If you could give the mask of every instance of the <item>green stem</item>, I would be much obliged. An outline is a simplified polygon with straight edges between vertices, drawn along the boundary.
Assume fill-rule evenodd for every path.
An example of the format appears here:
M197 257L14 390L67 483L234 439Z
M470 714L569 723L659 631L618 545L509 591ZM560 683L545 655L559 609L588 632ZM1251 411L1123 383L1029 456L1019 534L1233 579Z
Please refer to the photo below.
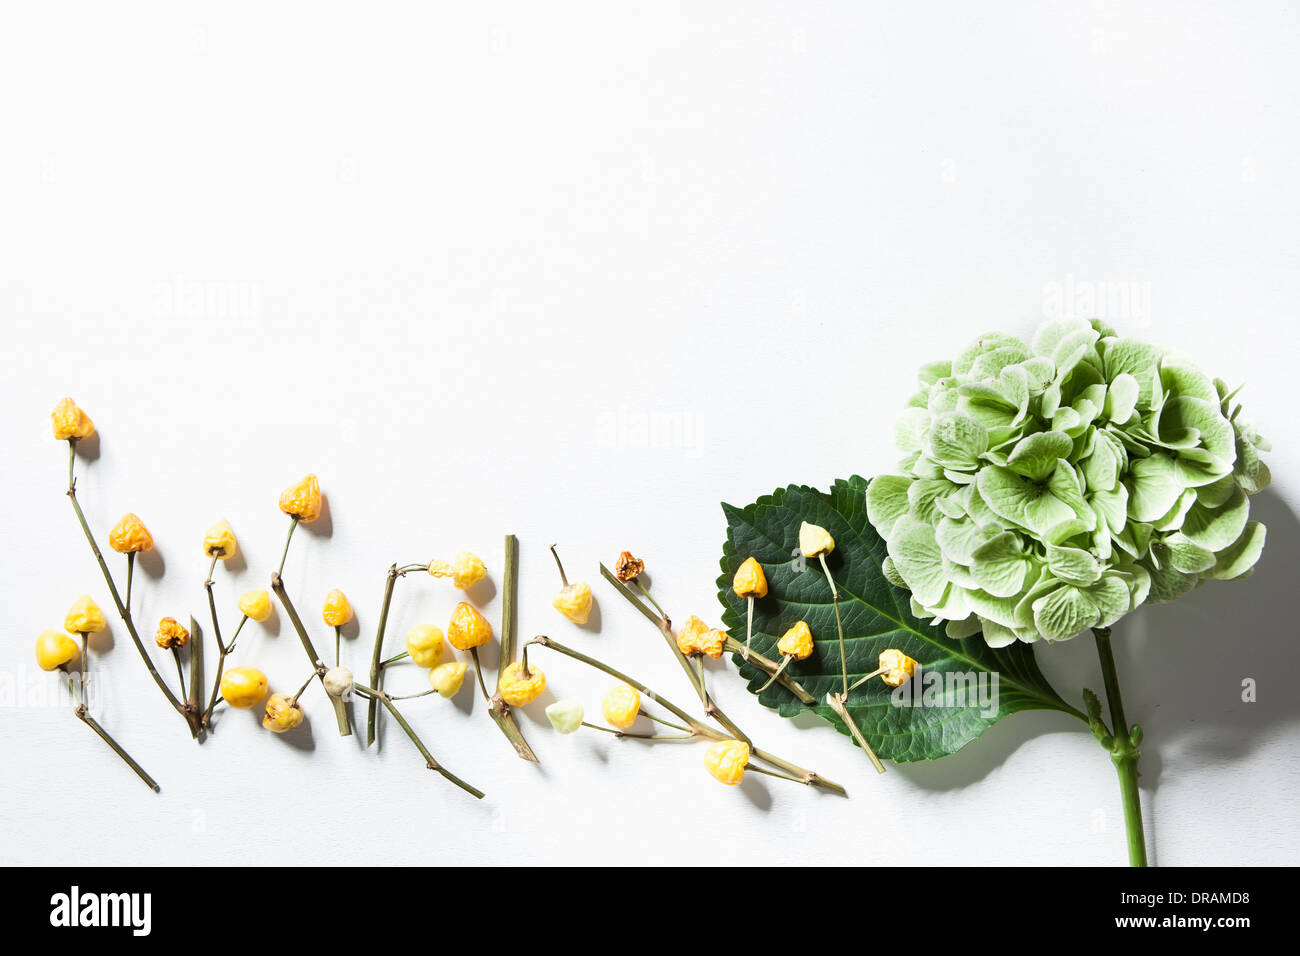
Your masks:
M216 635L219 648L219 658L209 703L202 716L202 723L204 727L210 728L212 715L219 698L219 690L224 671L225 660L235 648L235 643L244 624L249 618L244 614L232 637L230 645L223 645L219 633Z
M504 541L504 567L502 591L502 618L500 644L501 644L499 670L503 669L516 659L518 570L519 554L518 538L513 534L506 534Z
M380 688L382 683L381 660L383 640L395 585L399 572L395 562L387 571L382 602L372 653L372 661L370 671L370 682L375 688ZM369 701L367 711L367 732L366 745L370 746L375 741L378 710L378 701L373 696Z
M505 537L503 582L503 602L501 632L501 652L498 664L498 673L515 660L517 639L517 602L519 551L517 537L508 533ZM519 758L532 762L539 762L516 722L509 704L505 701L499 690L488 698L488 713L515 749ZM484 681L476 647L472 652L481 687ZM486 687L482 690L487 697Z
M442 767L430 752L387 694L365 685L355 684L355 689L363 695L382 704L407 735L425 760L428 769L436 771L445 778L476 798L483 799L484 793Z
M750 650L748 663L754 665L768 673L775 675L776 682L792 693L804 704L811 705L816 703L816 699L796 680L790 674L781 672L785 665L780 665L760 653ZM723 648L729 653L737 654L742 652L744 645L728 636Z
M278 576L282 575L287 556L289 545L300 519L297 515L291 515L289 529L287 534L282 552L282 557L276 575Z
M559 643L545 636L538 636L527 642L550 649L595 668L634 688L639 692L662 706L681 720L695 733L717 740L726 739L726 737L694 718L686 711L659 695L642 683L602 662Z
M132 551L127 554L127 569L126 592L125 607L130 611L133 580L133 575L136 552Z
M76 710L76 716L96 733L133 770L148 787L157 793L160 788L156 781L111 737L97 721L86 712L83 704Z
M75 441L69 441L70 454L69 469L69 485L67 492L77 518L108 587L117 610L138 652L158 687L172 707L185 719L193 737L198 738L199 728L197 715L190 712L171 690L161 676L140 638L131 613L124 604L111 573L92 533L76 495L73 468L75 460Z
M308 635L296 610L285 589L283 581L279 574L275 573L272 578L272 589L277 596L290 619L310 662L323 686L325 669L321 659ZM341 736L352 735L345 703L339 698L334 697L326 693L334 708L338 727Z
M1126 721L1115 663L1110 641L1110 628L1094 628L1093 631L1099 656L1111 719L1113 740L1111 754L1119 779L1130 865L1136 867L1146 867L1147 862L1138 779L1138 764L1140 752L1134 738L1140 739L1140 730L1130 729Z

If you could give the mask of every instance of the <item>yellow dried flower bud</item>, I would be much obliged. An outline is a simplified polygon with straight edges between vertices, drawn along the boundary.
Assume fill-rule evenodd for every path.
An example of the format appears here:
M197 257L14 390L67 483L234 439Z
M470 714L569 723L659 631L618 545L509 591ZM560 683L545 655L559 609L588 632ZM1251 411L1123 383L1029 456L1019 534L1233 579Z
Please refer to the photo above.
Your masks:
M92 421L76 404L71 398L65 397L58 402L51 415L54 438L59 440L82 439L89 437L94 433L94 426Z
M238 609L249 618L259 623L269 619L272 609L269 593L263 589L253 589L242 595L238 602Z
M799 534L799 542L800 550L805 558L816 558L834 551L836 544L834 539L826 528L805 521L801 523Z
M714 778L727 785L732 786L741 784L750 754L750 746L742 741L732 739L713 742L707 749L705 755L705 767Z
M160 622L155 637L155 642L160 648L167 649L186 646L190 636L188 630L171 617L163 617Z
M695 615L691 615L679 630L676 639L677 646L683 655L690 656L700 652L697 639L708 630L706 623Z
M465 662L457 661L452 661L437 665L431 670L429 676L431 685L438 694L445 698L452 698L459 692L463 684L468 666Z
M249 709L260 703L267 694L268 682L265 674L259 669L249 666L233 667L223 673L220 684L220 693L227 704L236 709Z
M627 551L622 551L615 565L615 574L619 581L626 583L636 579L644 572L645 564L643 560L637 558Z
M466 590L484 578L488 572L484 563L477 555L470 552L462 551L457 553L451 562L437 560L431 561L428 567L429 574L435 577L450 577L455 588Z
M317 477L313 474L308 474L299 482L285 489L281 494L279 500L279 507L282 512L298 518L304 522L310 522L316 519L321 512L322 500Z
M455 648L462 651L483 645L491 641L493 635L491 625L473 606L465 602L460 602L453 611L447 632L447 640Z
M203 542L204 552L210 557L215 557L226 560L234 556L237 550L236 538L228 521L222 519L210 527L205 534Z
M353 616L353 610L346 596L341 590L333 589L326 596L323 607L323 619L326 624L333 627L341 626L349 622Z
M677 634L676 642L680 651L687 657L702 653L713 659L721 658L724 650L727 634L719 629L709 629L705 623L696 616L691 615Z
M293 729L302 724L305 716L303 711L296 701L281 694L272 694L267 700L264 718L262 722L263 727L276 733L282 733Z
M801 620L785 632L778 642L778 651L781 655L792 657L796 660L802 661L809 657L814 649L812 634L806 622Z
M79 649L76 642L66 634L51 630L46 630L39 635L35 644L36 661L42 670L51 671L62 668L79 657Z
M636 689L625 683L620 683L609 690L602 702L602 713L608 723L619 729L627 729L634 723L640 709L640 696Z
M736 572L733 581L733 591L742 598L764 598L768 592L768 584L762 567L756 559L751 556L744 561Z
M444 653L444 636L442 631L435 626L425 625L410 629L404 637L408 652L413 662L422 667L432 667L438 663Z
M887 670L881 676L882 681L889 686L897 687L903 684L914 675L917 662L906 655L900 650L891 648L882 652L879 657L879 666Z
M542 694L546 686L546 679L541 669L530 663L525 674L523 662L517 661L509 664L500 674L498 680L498 687L502 697L508 705L519 707L526 706Z
M126 513L111 530L109 534L109 544L114 551L125 554L150 551L154 543L151 534L138 516L133 513Z
M76 634L84 633L89 634L103 630L107 625L102 611L87 594L76 599L65 617L65 628L69 633Z
M721 658L723 654L728 636L726 632L719 629L709 629L701 635L698 641L698 646L703 654L715 660Z
M593 594L588 584L584 582L576 582L562 587L553 595L552 602L553 607L571 621L580 625L587 624L593 604Z

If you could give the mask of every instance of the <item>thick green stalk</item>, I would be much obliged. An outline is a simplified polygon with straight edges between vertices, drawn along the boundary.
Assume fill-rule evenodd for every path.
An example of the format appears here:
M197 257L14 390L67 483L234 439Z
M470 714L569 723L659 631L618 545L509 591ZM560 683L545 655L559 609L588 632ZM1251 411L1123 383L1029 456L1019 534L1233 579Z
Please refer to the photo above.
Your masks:
M1113 742L1110 751L1119 779L1130 866L1147 867L1147 862L1138 779L1139 743L1141 739L1141 729L1135 726L1131 730L1126 721L1114 658L1111 646L1109 628L1093 628L1101 666L1110 714Z
M517 637L517 587L519 553L517 537L508 533L505 537L504 569L502 589L503 601L501 632L501 652L498 664L498 674L515 661ZM532 762L539 762L514 718L510 706L498 690L488 698L488 713L515 749L519 758ZM476 648L472 651L481 686L482 673Z
M395 562L387 571L383 598L374 641L370 674L370 684L379 690L382 684L381 678L382 664L381 659L384 635L398 572ZM368 702L367 713L367 734L366 743L368 747L375 742L378 705L378 699L372 696Z

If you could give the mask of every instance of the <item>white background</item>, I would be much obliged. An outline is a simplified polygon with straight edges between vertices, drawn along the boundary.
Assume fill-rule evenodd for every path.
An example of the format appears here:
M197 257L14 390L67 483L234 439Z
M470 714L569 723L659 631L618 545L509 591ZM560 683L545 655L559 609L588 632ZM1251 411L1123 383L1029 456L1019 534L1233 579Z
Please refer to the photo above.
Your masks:
M521 719L542 765L518 761L475 698L414 700L407 709L438 757L489 794L476 803L430 773L391 723L376 754L338 737L318 689L306 698L311 729L276 738L249 713L227 712L201 747L153 688L120 622L94 643L104 723L164 785L152 795L81 725L32 662L31 643L82 592L111 603L63 493L65 449L49 437L49 408L70 394L94 417L102 437L80 464L80 495L100 537L124 510L145 517L159 550L137 581L140 619L203 614L201 532L218 517L234 523L243 556L216 584L229 629L238 593L266 583L285 530L276 495L307 470L321 475L329 516L295 539L285 576L323 644L318 601L333 586L354 598L361 635L344 653L363 664L388 564L477 550L499 578L503 532L522 539L522 625L608 659L683 702L690 692L654 631L597 578L596 563L627 547L645 556L669 611L715 619L722 500L743 504L779 485L891 469L893 423L918 367L992 328L1026 335L1049 314L1100 314L1123 331L1179 348L1244 390L1247 413L1274 442L1272 490L1254 501L1271 532L1259 573L1124 620L1115 635L1130 718L1145 725L1143 794L1152 859L1162 864L1295 862L1299 843L1294 565L1300 557L1295 412L1296 307L1300 299L1300 18L1292 4L1091 4L552 4L226 5L206 16L169 3L10 6L0 21L0 284L4 518L0 523L0 863L38 863L962 863L1113 864L1125 859L1117 784L1107 756L1063 715L1015 714L955 757L876 775L844 739L816 720L789 723L760 708L722 665L710 674L719 700L762 745L846 783L848 801L764 778L726 789L704 775L701 748L552 734L536 704ZM305 665L290 627L248 627L239 654L291 693ZM552 540L598 595L597 626L578 630L550 610ZM416 576L398 586L390 652L414 623L444 623L458 593ZM1039 651L1062 694L1101 684L1090 640ZM570 661L541 659L553 688L595 707L606 681ZM413 667L392 676L392 688L423 687ZM1239 702L1246 677L1258 680L1258 703Z

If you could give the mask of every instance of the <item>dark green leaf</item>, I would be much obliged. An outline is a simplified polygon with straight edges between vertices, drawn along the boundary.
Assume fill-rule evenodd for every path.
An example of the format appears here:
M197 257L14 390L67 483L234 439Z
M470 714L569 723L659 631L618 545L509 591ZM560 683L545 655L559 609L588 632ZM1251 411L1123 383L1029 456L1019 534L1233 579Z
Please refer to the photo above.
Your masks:
M776 683L758 695L761 702L789 718L810 709L848 735L848 729L825 702L826 694L842 689L841 664L831 591L818 562L799 559L798 532L802 520L828 528L838 544L827 560L840 591L849 681L875 670L880 652L893 646L921 663L920 674L942 677L943 687L926 691L934 676L911 682L914 697L927 706L895 706L888 686L874 678L850 693L849 711L879 756L899 761L934 759L957 751L1003 716L1022 710L1049 709L1084 717L1061 699L1038 669L1030 645L1018 644L996 650L988 647L980 635L958 640L911 614L908 592L889 583L881 570L887 547L866 518L866 479L855 477L836 482L829 495L801 485L781 489L743 509L723 504L728 526L719 582L724 624L736 640L745 641L746 602L731 591L732 577L743 560L754 555L763 566L770 586L768 596L755 602L753 648L777 659L776 642L784 632L802 618L813 632L816 650L806 661L790 663L789 671L820 703L808 707ZM997 701L985 714L977 692L964 690L951 679L966 674L990 690L992 673L998 674ZM766 675L734 654L733 658L753 693L767 681Z

